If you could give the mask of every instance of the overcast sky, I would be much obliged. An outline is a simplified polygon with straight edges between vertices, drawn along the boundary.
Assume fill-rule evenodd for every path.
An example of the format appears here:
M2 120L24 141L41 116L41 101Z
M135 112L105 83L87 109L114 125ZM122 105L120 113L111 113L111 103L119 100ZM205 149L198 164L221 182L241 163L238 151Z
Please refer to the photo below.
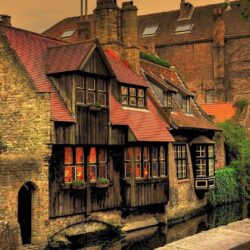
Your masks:
M0 0L0 14L7 14L12 16L12 25L18 27L37 32L41 32L45 30L62 19L71 16L75 16L79 15L80 11L80 0ZM180 0L134 0L135 6L136 4L139 10L139 14L143 14L156 12L160 12L179 8ZM189 0L189 2L196 6L223 2L223 0ZM89 0L89 13L93 13L92 12L96 4L96 0ZM119 5L124 1L128 0L118 0Z

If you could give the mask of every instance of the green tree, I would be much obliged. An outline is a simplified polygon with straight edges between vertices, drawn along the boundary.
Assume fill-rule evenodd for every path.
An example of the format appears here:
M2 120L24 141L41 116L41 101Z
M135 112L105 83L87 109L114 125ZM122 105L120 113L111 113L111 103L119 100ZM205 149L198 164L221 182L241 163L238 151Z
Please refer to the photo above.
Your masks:
M238 6L241 7L241 13L240 15L242 19L246 19L250 18L250 0L239 0ZM230 2L229 0L225 0L223 4L223 6L225 9L229 6Z

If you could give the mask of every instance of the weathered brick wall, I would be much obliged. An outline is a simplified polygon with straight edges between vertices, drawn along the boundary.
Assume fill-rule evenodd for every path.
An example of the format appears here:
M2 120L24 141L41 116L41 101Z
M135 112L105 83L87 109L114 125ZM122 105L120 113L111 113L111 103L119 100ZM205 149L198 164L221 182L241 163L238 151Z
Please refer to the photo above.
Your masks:
M47 237L44 231L44 221L48 219L48 163L44 160L49 157L51 153L49 147L47 146L50 142L50 95L46 93L41 94L37 92L19 60L8 46L4 37L0 36L0 132L1 140L6 147L6 151L0 153L0 187L1 191L0 202L0 218L18 227L18 192L25 182L33 182L35 188L33 200L32 222L33 240L35 243L44 242Z

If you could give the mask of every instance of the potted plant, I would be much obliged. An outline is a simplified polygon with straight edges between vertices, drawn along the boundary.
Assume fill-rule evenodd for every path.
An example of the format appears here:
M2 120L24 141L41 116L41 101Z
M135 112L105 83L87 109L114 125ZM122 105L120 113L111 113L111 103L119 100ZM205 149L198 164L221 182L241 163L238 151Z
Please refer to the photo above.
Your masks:
M72 189L76 189L81 190L85 188L85 181L83 180L74 180L72 183Z
M99 177L97 180L96 187L101 188L107 188L108 187L110 182L109 181L107 178Z
M90 110L97 111L101 110L101 104L98 100L97 102L92 103L89 107Z

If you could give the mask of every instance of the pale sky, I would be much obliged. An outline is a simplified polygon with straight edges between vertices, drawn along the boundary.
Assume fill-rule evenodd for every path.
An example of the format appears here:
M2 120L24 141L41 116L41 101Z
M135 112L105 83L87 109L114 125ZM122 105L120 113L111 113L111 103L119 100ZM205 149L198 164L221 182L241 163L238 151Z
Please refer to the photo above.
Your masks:
M33 0L0 0L0 14L7 14L12 16L12 24L13 26L37 32L42 32L64 18L72 16L78 16L80 12L80 0L39 0L41 1ZM139 11L138 15L156 12L168 11L169 10L178 9L179 7L180 0L134 0L134 4L138 7ZM217 3L222 3L224 0L188 0L195 6ZM89 13L93 13L92 12L96 4L96 0L89 0ZM122 2L128 0L118 0L119 7Z

